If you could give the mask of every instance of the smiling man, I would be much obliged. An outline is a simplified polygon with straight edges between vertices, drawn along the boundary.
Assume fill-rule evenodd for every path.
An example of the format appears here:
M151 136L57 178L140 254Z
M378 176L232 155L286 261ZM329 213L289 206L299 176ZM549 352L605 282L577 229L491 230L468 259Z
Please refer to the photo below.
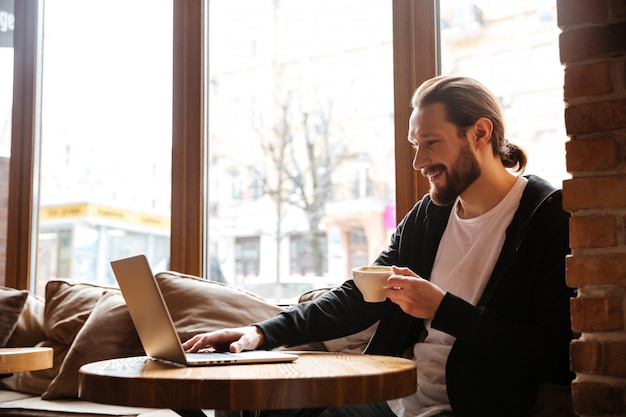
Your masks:
M522 149L506 140L502 113L497 99L481 83L466 77L442 76L426 81L413 95L408 139L415 151L413 166L430 180L430 193L419 201L399 224L388 247L373 263L379 265L393 265L393 274L388 280L387 301L367 304L352 280L309 303L299 304L269 320L251 326L200 334L184 343L183 347L193 351L208 347L227 348L233 351L317 342L353 334L380 322L365 352L410 357L418 364L418 391L412 396L388 402L326 409L321 416L508 416L572 416L569 388L573 375L569 369L569 344L572 337L568 303L574 294L565 284L565 257L569 253L567 213L562 210L561 192L536 176L521 177L528 158Z

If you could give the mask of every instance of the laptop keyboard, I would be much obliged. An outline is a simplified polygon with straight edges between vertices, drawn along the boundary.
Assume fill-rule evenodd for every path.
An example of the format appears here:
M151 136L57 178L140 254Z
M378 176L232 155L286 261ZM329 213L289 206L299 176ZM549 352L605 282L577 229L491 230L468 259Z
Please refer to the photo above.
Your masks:
M200 352L202 353L196 352L197 353L186 352L185 354L188 359L195 360L206 360L209 355L211 360L216 359L214 360L225 359L231 359L237 355L230 352Z

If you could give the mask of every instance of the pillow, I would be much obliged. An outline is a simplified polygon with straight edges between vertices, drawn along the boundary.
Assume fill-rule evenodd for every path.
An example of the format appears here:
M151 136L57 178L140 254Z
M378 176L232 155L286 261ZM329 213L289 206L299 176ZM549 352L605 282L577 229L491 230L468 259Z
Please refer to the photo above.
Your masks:
M340 338L330 340L322 342L323 350L331 352L338 352L354 354L361 354L365 349L376 329L379 323L375 323L375 324L364 330L355 334ZM302 294L299 299L299 302L306 302L314 300L332 289L333 288L328 287L326 288L322 288L310 290ZM315 351L318 349L319 345L312 345Z
M31 371L15 373L8 377L4 378L0 378L0 389L4 389L37 395L41 395L45 391L52 380L56 375L65 356L68 350L68 346L61 343L48 340L44 340L36 345L38 347L52 347L54 352L53 363L53 367L48 369L36 371Z
M175 325L180 338L184 341L199 333L229 327L245 326L274 316L284 309L268 302L256 295L228 285L212 281L208 281L194 276L169 271L157 274L156 278Z
M52 381L41 397L46 400L65 398L78 398L78 381L79 369L82 365L96 361L128 356L138 343L138 337L127 308L124 299L119 293L108 291L103 294L74 340L62 364L58 374Z
M46 339L44 328L44 315L45 303L43 298L30 294L29 293L19 318L14 332L7 344L8 347L27 347L34 346Z
M0 287L0 347L4 347L6 346L16 327L28 295L28 291L15 289L6 287Z
M318 288L310 290L307 291L301 294L298 300L298 303L300 303L314 300L319 297L323 295L334 288L335 287L324 287L322 288Z
M63 343L69 346L95 306L105 290L104 287L83 283L72 283L68 281L60 280L52 280L47 283L45 293L44 330L48 339Z
M74 339L105 290L116 291L102 286L83 283L74 283L64 280L51 280L46 284L43 328L45 335L44 340L37 344L37 346L52 347L54 351L53 367L45 370L17 373L10 377L0 380L0 386L4 386L8 389L40 395L45 392L48 386L58 373Z

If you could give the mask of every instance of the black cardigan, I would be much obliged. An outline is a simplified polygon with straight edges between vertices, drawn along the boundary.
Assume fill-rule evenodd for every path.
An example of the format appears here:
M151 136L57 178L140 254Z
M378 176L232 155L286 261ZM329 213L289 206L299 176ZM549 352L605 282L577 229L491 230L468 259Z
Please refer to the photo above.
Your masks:
M447 392L455 416L522 416L534 404L538 383L570 384L573 376L569 369L569 346L572 336L568 302L575 293L565 284L565 259L569 251L568 215L562 208L562 193L540 178L529 176L520 204L506 232L506 238L492 274L481 298L476 307L450 293L446 294L432 322L433 327L456 337L446 364ZM392 302L365 303L352 281L348 280L340 287L311 302L299 304L271 319L256 324L265 335L264 349L328 340L359 332L380 320L377 329L366 349L365 353L405 356L424 335L423 320L408 315ZM439 243L453 206L437 206L425 195L398 225L388 249L381 253L374 264L406 266L425 279L429 279Z

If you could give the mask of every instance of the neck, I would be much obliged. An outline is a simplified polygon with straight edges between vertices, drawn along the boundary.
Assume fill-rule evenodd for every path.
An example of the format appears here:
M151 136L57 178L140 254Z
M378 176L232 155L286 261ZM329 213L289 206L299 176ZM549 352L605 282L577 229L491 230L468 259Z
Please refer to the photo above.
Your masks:
M456 209L460 218L467 219L477 217L487 212L497 205L508 193L516 182L517 177L503 168L495 176L493 173L483 172L477 180L460 195L459 203Z

